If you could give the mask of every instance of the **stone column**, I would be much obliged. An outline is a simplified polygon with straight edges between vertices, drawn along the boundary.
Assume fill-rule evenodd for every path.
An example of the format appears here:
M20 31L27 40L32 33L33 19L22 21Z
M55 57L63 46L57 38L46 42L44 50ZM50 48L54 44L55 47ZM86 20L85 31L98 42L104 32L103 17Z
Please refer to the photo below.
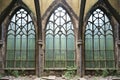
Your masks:
M36 61L37 59L36 64L36 74L39 78L42 74L43 72L43 54L42 47L43 43L42 45L42 40L38 40L38 49L37 47L38 51L36 55Z
M115 36L115 52L114 50L115 56L115 65L116 63L117 72L120 73L120 28L119 24L115 22L115 20L113 21L117 24L115 24L115 29L114 27L115 33L113 34L117 34Z
M118 39L117 43L117 47L118 51L117 49L117 54L115 58L116 60L116 65L117 63L116 67L119 69L116 71L120 72L120 41Z
M2 23L0 26L0 73L3 73L4 72L3 67L4 69L4 64L2 63L4 63L3 59L2 48L3 44L2 35Z
M4 71L4 63L3 59L2 48L3 42L4 41L0 40L0 73L3 73Z
M78 40L78 44L77 42L78 46L78 49L77 60L78 58L77 63L78 61L77 65L78 63L77 74L80 75L80 77L82 77L84 73L84 66L83 62L84 56L83 55L82 44L83 44L82 40Z

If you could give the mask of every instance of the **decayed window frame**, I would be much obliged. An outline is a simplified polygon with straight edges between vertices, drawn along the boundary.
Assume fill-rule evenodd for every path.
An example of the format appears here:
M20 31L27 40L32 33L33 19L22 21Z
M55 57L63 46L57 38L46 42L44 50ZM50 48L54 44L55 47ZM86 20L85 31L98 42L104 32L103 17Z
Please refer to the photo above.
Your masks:
M111 29L107 30L112 32L113 33L109 35L112 35L113 46L112 50L113 48L113 54L112 59L109 60L110 59L107 59L106 58L104 55L105 59L98 59L97 62L94 58L95 57L94 54L94 50L93 46L91 49L92 53L91 51L91 57L92 55L93 59L89 60L86 61L86 58L85 60L85 70L89 70L102 69L115 69L115 65L116 67L115 62L115 55L114 46L115 48L114 43L115 45L114 40L114 35L113 28L109 19L107 15L108 14L105 14L104 10L101 9L103 8L96 8L90 15L90 16L88 19L86 27L85 26L84 40L86 40L86 37L85 39L86 35L86 31L87 32L86 28L88 25L89 22L92 26L94 25L94 20L92 19L95 14L99 14L97 15L101 14L101 17L103 16L104 19L103 18L103 26L102 24L101 26L99 24L101 22L98 22L98 23L99 26L96 27L99 27L97 29L100 28L99 31L98 29L99 33L101 28L100 27L104 26L107 24L105 23L109 23L109 27L110 25L112 29L110 30ZM107 64L107 62L108 60L111 61L113 61L113 63L112 67L108 67ZM91 33L92 37L93 38L94 38L94 27L92 27L93 29L89 29L87 30L91 31L92 35ZM90 62L91 66L92 67L88 67L86 66L90 61L91 63ZM102 65L101 63L98 62L102 61L106 62ZM95 62L99 63L98 68L95 64ZM94 39L91 41L92 45L94 44ZM86 53L86 47L85 49L85 59L86 57L87 54ZM100 17L96 16L96 19L101 19ZM102 36L106 37L108 35L105 34ZM105 19L106 20L105 18L106 16L107 19L107 20L108 21L104 21ZM105 48L105 53L103 54L107 55L105 54L107 50ZM105 47L106 45L106 41L108 40L105 40ZM94 13L96 12L97 9L98 11L98 13ZM85 42L85 48L86 46L86 41ZM93 17L91 19L90 21L90 17ZM97 35L99 35L103 34L101 33L99 34ZM100 44L99 42L98 44ZM87 61L88 63L86 63ZM105 30L104 31L105 33ZM99 51L100 53L100 50Z
M22 8L17 8L19 9L16 9L12 16L10 17L12 17L9 23L6 36L6 56L5 60L6 58L5 63L5 69L24 69L22 68L27 69L32 69L30 70L35 69L35 47L36 45L35 46L36 36L35 27L32 19L30 14L28 13L26 9ZM25 50L26 54L26 58L24 59L22 59L23 55L22 57L22 46L19 47L21 47L20 50L20 59L17 61L20 61L20 63L18 67L16 64L17 59L15 57L16 53L15 55L15 47L14 48L13 53L14 51L14 59L10 59L13 61L13 65L8 67L7 65L8 63L6 62L10 60L7 59L7 50L8 52L7 47L8 45L7 40L8 42L7 38L8 40L8 35L9 35L11 35L11 33L9 34L8 33L10 30L11 32L12 30L11 21L15 26L17 25L19 30L17 35L19 35L23 36L22 33L27 37L26 40L27 38L26 48L26 52ZM32 51L29 51L28 47L30 47L29 43L27 42L29 42L28 37L30 36L33 35L34 37L34 44L33 42L34 46L33 48L34 48L33 52L34 50L33 55L33 57L34 59L28 59L28 55L29 57L28 53ZM15 36L14 41L16 37L17 29L15 30L13 30L13 33L12 35L15 35L13 36L14 38ZM26 33L23 33L26 31L20 30L26 27L24 26L27 26L27 28ZM20 25L18 25L16 21L20 19L21 21ZM33 66L32 64L29 64L29 62L33 62ZM25 22L23 23L22 19L24 19ZM25 60L25 64L22 64L22 62L24 62ZM34 31L32 32L30 34L30 31ZM12 19L15 17L15 20ZM31 30L30 27L28 27L29 26L31 26ZM20 14L19 15L19 16L16 15ZM16 18L17 16L17 20ZM9 29L10 27L11 29ZM15 44L13 45L15 46Z
M74 61L74 65L71 66L74 66L75 65L75 36L74 36L74 60L73 61ZM67 11L63 8L63 11L65 11L65 15L67 14L69 17L70 18L70 21L68 21L72 23L72 21L68 13L67 13ZM67 63L66 64L67 60L65 61L65 64L64 64L65 66L64 67L63 66L61 67L59 66L57 67L58 68L60 69L60 68L66 68L67 67ZM51 15L53 14L55 14L55 11L57 11L58 8L59 8L59 6L57 7L57 9L54 10L54 12L51 13ZM51 67L49 67L49 70L50 68L55 68L56 66L54 65L54 62L53 65ZM45 36L46 36L46 32L47 32L47 30L45 31ZM47 23L49 23L49 20L50 18L48 20ZM46 55L46 50L45 50L45 55ZM74 30L72 30L74 34ZM46 65L46 61L45 61L45 65ZM46 29L47 29L47 26L46 26ZM62 35L63 35L63 32L62 32ZM62 7L60 7L61 9ZM64 24L66 24L65 22ZM62 25L60 24L60 26ZM47 43L45 42L45 44ZM74 25L72 24L72 25ZM75 35L73 34L73 35ZM45 40L46 41L46 39ZM50 17L51 17L51 16ZM62 17L61 18L62 18ZM54 22L53 22L54 23ZM59 31L60 32L60 31ZM64 35L65 35L65 34ZM46 46L45 46L46 47ZM54 51L54 50L53 50ZM66 50L67 51L67 50ZM69 61L69 60L68 60Z

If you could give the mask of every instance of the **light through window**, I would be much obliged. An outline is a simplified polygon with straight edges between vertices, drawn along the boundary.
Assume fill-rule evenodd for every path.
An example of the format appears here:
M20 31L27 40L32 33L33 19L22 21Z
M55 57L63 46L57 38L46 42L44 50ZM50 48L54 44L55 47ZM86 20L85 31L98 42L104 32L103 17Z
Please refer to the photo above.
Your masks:
M73 25L71 21L71 19L67 12L62 7L58 7L51 15L48 21L46 28L46 42L45 57L45 67L48 68L66 68L68 66L74 66L75 62L75 48L74 44L75 44L74 36L74 32L73 29L74 31Z
M96 69L94 68L101 69L106 68L110 69L111 68L115 68L114 50L114 44L113 35L113 31L112 27L108 18L105 14L101 9L96 9L91 15L89 19L88 20L85 32L85 65L86 69Z
M30 16L27 11L26 11L23 9L19 9L13 16L8 27L7 34L7 43L6 58L6 68L35 68L35 31L33 22Z

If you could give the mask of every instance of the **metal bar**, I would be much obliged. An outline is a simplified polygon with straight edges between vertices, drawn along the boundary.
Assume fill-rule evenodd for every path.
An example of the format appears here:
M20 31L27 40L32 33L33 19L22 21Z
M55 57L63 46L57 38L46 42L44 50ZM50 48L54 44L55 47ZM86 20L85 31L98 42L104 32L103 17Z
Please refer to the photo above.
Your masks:
M66 61L65 67L67 67L68 61L67 57L68 59L68 49L67 48L68 48L67 44L68 40L67 42L67 35L66 37L66 59L65 63ZM65 18L66 19L65 22L67 22L67 14L66 16L67 13L64 14L66 15ZM66 26L66 30L65 33L67 34L67 23L66 25L65 28Z
M14 43L14 69L16 65L16 54L15 56L16 48L16 34L17 28L16 30L16 25L15 26L15 28L14 35L15 33L14 38L15 38L14 41L15 45ZM16 19L17 14L15 14L15 24L16 24Z
M55 28L55 23L54 23L53 28L53 65L55 68L55 44L54 46L55 38L55 30L54 32ZM53 17L53 21L55 22L55 11L53 14L54 16Z
M20 34L20 69L22 66L22 58L21 60L22 54L22 44L23 46L22 41L23 43L22 38L22 34ZM21 33L22 31L23 26L22 23L22 12L21 15L21 19L20 17L21 21L21 25L19 26Z
M104 56L105 54L105 60L106 58L107 57L106 52L106 41L107 43L106 36L106 30L105 32L106 28L104 24L104 30L105 28L104 33L105 37L104 35L105 39L105 51ZM107 61L106 59L105 61L105 67L107 67ZM104 19L104 21L103 21L105 25L105 15L103 13Z
M26 67L30 67L28 65L28 60L29 62L28 57L28 43L29 45L28 40L28 18L29 20L28 16L28 12L27 15L27 22L26 20L27 24L27 33L26 37L27 37L26 50Z
M93 23L92 24L92 31L91 29L92 35L92 48L93 54L92 52L93 56L93 63L94 61L94 52L95 54L94 50L95 52L94 47L94 30L93 32L94 28ZM92 15L92 23L93 21L93 13ZM91 65L93 65L92 63Z

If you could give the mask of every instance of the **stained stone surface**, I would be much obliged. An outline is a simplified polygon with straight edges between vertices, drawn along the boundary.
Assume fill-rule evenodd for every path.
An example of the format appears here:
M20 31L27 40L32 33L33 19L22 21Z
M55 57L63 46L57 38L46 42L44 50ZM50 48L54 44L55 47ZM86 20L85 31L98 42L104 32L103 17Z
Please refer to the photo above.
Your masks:
M20 76L16 78L17 77L10 76L6 76L1 78L0 80L4 79L15 80L120 80L120 77L113 76L103 77L87 76L85 76L81 78L77 76L75 77L70 78L72 79L67 79L63 77L59 77L52 75L53 76L49 75L50 76L45 76L38 78L40 77L29 75L31 76Z

